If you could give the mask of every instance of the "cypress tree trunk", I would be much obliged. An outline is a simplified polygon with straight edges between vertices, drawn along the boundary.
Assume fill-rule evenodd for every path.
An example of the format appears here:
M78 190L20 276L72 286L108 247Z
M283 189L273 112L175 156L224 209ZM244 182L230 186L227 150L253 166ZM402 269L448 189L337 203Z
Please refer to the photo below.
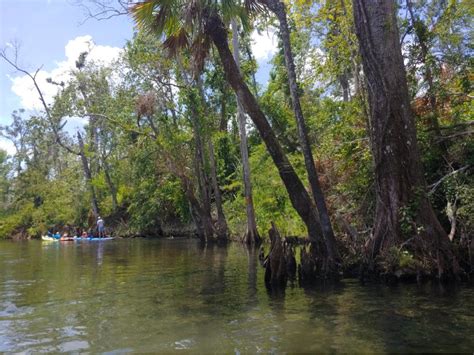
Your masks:
M446 233L441 226L426 194L426 183L424 179L416 135L416 130L409 100L408 88L399 39L396 17L396 3L392 0L353 0L353 5L356 33L358 37L363 66L368 84L368 96L370 111L372 153L374 158L376 185L376 211L371 250L372 261L378 255L382 256L393 247L399 247L403 244L409 246L416 257L426 261L432 271L436 271L439 278L456 276L458 272L458 266Z
M329 256L335 261L338 257L335 239L325 200L324 194L321 188L311 149L304 117L299 99L295 67L291 46L289 26L287 20L285 4L278 0L265 0L264 2L272 12L274 12L279 21L279 26L280 36L283 44L285 60L292 104L297 124L299 136L299 140L303 154L313 197L317 207L327 250Z
M246 205L247 227L246 231L242 239L243 242L247 244L260 244L260 237L257 230L254 207L253 202L249 160L247 137L245 123L246 120L244 110L237 96L237 112L240 136L240 149L242 162L244 186L244 193ZM233 53L234 59L240 72L239 43L237 25L234 19L232 22L232 30L233 36L232 40L233 46Z
M214 44L218 50L227 80L235 92L244 109L253 121L261 136L285 186L293 206L304 222L307 227L310 240L315 242L321 241L322 231L320 223L308 193L285 154L264 114L261 110L255 98L250 91L240 74L237 66L228 45L227 31L218 15L214 13L212 14L206 14L205 32L210 36Z

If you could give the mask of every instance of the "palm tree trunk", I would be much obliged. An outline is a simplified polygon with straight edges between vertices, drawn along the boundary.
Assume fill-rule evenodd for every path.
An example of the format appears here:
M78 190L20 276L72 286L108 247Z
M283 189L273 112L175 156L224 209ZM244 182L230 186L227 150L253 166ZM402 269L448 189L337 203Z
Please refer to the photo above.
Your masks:
M246 119L242 105L237 96L237 116L239 125L240 139L240 147L243 171L244 189L244 193L246 205L247 227L245 234L243 236L242 241L247 244L260 244L260 237L257 230L254 207L253 202L249 160L247 137L245 123ZM232 22L233 41L233 54L235 62L240 72L239 43L237 25L234 19Z
M303 152L308 178L315 203L317 207L327 249L328 255L335 260L337 256L336 244L334 234L328 212L324 194L321 188L311 149L310 143L308 138L307 129L298 94L295 66L291 47L289 27L287 20L285 5L280 0L265 0L264 3L268 6L271 11L275 13L279 21L279 27L281 39L283 44L285 60L292 104L296 119L298 130L300 144Z
M272 128L243 79L236 64L228 45L227 31L222 21L218 15L214 13L207 15L205 27L206 32L211 38L218 51L224 70L227 80L235 92L241 104L254 123L261 136L286 188L293 206L307 226L309 237L311 241L318 241L322 233L321 226L312 204L308 193L285 154L275 135Z

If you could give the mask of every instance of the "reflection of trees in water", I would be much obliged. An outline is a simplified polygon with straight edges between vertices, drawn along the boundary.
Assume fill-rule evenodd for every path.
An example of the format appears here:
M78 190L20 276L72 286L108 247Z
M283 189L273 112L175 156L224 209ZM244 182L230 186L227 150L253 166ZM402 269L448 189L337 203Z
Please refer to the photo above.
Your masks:
M244 249L247 256L248 264L248 305L252 305L257 303L257 247L254 245L242 245L243 250Z
M226 264L228 253L228 246L222 246L214 244L207 244L202 247L202 258L205 264L205 267L202 274L200 293L204 298L204 303L211 305L216 305L217 298L222 297L226 292L226 281L225 277L226 269Z

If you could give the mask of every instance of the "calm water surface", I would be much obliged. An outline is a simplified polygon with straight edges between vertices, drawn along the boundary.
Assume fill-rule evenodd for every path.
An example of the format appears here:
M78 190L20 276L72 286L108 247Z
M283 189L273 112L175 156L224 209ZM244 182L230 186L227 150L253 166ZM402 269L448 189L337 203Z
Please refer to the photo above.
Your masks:
M263 284L263 270L259 267L254 253L250 253L238 244L227 248L201 247L194 240L120 240L109 242L60 243L0 241L0 352L41 351L134 352L178 352L182 350L203 353L308 352L474 352L474 288L465 286L448 293L431 286L361 286L357 281L345 280L338 286L330 289L306 291L296 287L288 288L284 295L270 295Z

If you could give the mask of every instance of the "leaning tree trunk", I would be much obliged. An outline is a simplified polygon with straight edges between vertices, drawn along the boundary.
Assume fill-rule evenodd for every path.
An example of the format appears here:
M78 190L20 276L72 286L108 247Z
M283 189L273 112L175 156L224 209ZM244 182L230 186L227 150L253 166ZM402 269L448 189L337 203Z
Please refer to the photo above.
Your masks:
M78 130L77 135L80 155L84 173L86 179L86 183L90 192L91 196L91 203L93 212L96 218L99 214L99 209L96 195L94 187L92 183L92 175L89 166L87 158L85 153L84 144L82 136Z
M243 242L247 244L260 244L260 237L257 230L251 183L249 157L247 141L247 136L245 124L246 119L242 105L237 97L237 112L240 135L240 149L242 161L244 188L244 193L246 205L247 227L246 231L242 239ZM233 36L232 40L233 46L233 53L234 59L240 72L239 43L237 25L234 19L232 22L232 30Z
M376 209L372 243L372 261L378 255L384 255L390 248L405 245L415 245L413 251L417 257L422 258L430 264L435 265L432 269L437 271L440 278L455 276L458 272L458 266L445 231L440 225L425 191L426 187L417 143L416 130L409 100L408 88L399 39L396 15L396 3L392 0L353 0L353 9L356 29L364 71L368 85L368 95L370 111L372 152L374 157L376 189Z
M324 194L321 188L311 149L304 117L299 98L294 60L291 47L289 27L287 20L286 11L284 3L278 0L265 0L264 3L268 6L271 11L275 13L279 21L279 26L280 36L283 44L285 60L292 104L297 124L299 136L299 141L303 152L306 168L311 189L318 211L323 233L328 255L334 262L338 257L335 238L325 200Z
M273 130L259 106L255 98L250 91L239 72L239 71L228 45L227 31L220 17L216 13L207 14L205 26L206 33L210 36L214 44L218 50L227 80L235 92L241 104L254 123L261 136L285 186L293 206L306 225L308 230L309 238L313 241L319 241L322 234L320 222L314 209L309 195L305 188L285 154L280 144L277 139Z

